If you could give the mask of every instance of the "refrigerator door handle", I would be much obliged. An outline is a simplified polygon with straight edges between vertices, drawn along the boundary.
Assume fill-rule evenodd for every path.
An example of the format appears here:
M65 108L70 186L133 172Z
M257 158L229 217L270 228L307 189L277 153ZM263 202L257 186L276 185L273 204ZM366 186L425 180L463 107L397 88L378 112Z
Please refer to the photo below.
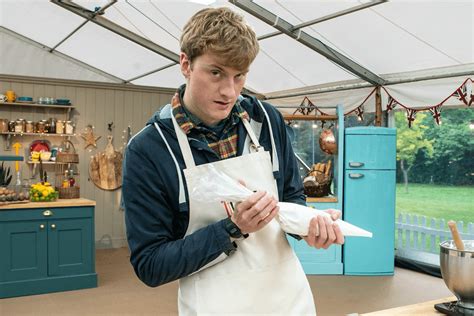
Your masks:
M349 167L363 167L364 165L364 163L362 162L349 162Z
M349 173L349 178L353 179L357 179L365 177L364 176L364 174L358 173Z

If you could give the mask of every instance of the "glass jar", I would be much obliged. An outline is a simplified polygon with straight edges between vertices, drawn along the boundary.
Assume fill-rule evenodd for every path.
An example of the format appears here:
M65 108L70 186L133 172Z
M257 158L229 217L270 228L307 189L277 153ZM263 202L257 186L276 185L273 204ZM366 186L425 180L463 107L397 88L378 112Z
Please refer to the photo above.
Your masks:
M34 133L34 126L33 121L26 121L26 125L25 130L26 133Z
M22 133L24 132L23 125L23 121L21 120L17 120L15 123L14 132L17 133Z
M56 133L59 134L64 134L64 122L61 120L57 120L56 125Z
M36 132L39 133L45 133L45 120L42 120L37 122Z
M49 133L56 133L56 127L57 119L55 118L49 118L48 123L49 123L49 127L48 129Z
M65 134L72 135L74 132L74 127L72 121L66 121L65 124Z
M16 121L11 121L8 123L9 127L9 132L15 132Z
M0 132L4 133L9 131L9 120L7 119L0 119Z
M18 121L21 121L22 129L24 133L26 129L26 120L22 118L19 118Z

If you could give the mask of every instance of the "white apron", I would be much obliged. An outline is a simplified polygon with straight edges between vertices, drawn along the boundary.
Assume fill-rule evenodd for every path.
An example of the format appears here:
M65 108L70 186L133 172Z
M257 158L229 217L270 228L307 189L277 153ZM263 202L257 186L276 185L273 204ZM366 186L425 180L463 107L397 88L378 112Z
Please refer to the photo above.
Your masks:
M253 233L246 239L236 241L238 249L229 256L222 254L212 262L191 275L179 280L178 308L181 315L316 315L311 289L300 263L289 244L284 233L275 219L258 232ZM273 165L269 153L263 150L248 121L244 120L248 135L243 155L211 163L217 170L222 171L233 178L243 180L250 189L265 190L278 198L277 186L272 172L278 169L278 163L276 158ZM186 166L184 171L189 197L189 224L186 235L225 218L227 214L221 203L210 202L204 203L195 200L191 189L195 186L204 169L195 165L187 137L171 114L175 129ZM183 185L180 172L178 172L180 187L180 203L185 202ZM269 119L265 111L269 125L274 157L277 157ZM254 128L262 128L260 123L252 121ZM160 128L155 122L156 127L166 143ZM176 159L168 146L178 169ZM253 148L257 148L257 152L249 153Z

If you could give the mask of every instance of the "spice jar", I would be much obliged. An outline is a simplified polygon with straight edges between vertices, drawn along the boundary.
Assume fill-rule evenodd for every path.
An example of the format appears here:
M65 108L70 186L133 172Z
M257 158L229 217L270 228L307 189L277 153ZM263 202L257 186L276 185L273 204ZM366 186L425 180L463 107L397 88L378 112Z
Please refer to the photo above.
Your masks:
M17 120L15 123L15 127L14 132L17 133L23 133L24 129L23 131L23 122L21 120Z
M64 134L64 122L61 120L57 120L56 125L56 133L59 134Z
M26 133L34 133L34 126L33 121L26 121L25 130Z
M9 132L15 132L15 129L16 121L11 121L8 123L9 127Z
M65 124L65 134L72 135L74 132L74 127L72 121L66 121Z
M0 119L0 132L3 133L8 132L9 130L9 123L8 119Z
M38 133L45 133L45 120L42 120L37 122L36 131Z

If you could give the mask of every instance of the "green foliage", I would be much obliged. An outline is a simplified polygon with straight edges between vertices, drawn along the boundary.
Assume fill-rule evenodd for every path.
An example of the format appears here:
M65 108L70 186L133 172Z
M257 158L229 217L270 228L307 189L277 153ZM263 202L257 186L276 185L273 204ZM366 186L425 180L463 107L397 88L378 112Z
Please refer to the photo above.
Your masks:
M404 112L395 112L395 118L397 130L397 160L404 160L408 165L412 165L418 152L423 149L430 157L433 153L432 140L428 140L425 135L429 127L422 123L426 116L426 113L418 113L416 119L413 123L411 128L409 128Z
M424 135L427 140L432 142L433 149L432 153L423 149L417 152L410 171L410 178L412 182L445 184L458 185L474 185L474 131L469 129L470 122L474 120L474 110L470 108L447 109L442 112L442 124L438 126L430 115L425 115L422 120L421 124L427 127L425 131Z

